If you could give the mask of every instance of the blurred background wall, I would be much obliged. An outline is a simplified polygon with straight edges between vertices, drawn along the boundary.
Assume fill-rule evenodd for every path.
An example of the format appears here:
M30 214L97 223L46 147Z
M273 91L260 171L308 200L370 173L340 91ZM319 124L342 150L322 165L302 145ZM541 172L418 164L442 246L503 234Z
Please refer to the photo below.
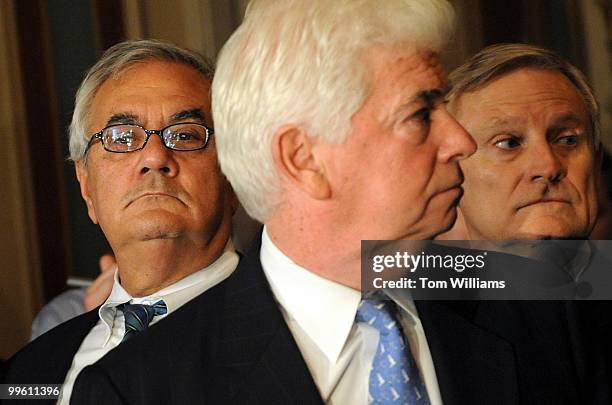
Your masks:
M148 38L164 39L199 51L213 58L240 21L248 0L0 0L0 210L0 359L7 358L28 340L31 321L42 305L65 289L67 277L94 278L98 272L98 257L109 249L99 229L91 224L81 199L72 164L65 160L68 155L66 130L72 113L74 95L86 69L91 66L106 48L125 39ZM450 70L485 45L501 42L528 42L552 48L583 70L594 85L603 109L604 137L608 150L612 150L612 90L611 81L612 7L609 0L451 0L459 15L458 33L443 59Z

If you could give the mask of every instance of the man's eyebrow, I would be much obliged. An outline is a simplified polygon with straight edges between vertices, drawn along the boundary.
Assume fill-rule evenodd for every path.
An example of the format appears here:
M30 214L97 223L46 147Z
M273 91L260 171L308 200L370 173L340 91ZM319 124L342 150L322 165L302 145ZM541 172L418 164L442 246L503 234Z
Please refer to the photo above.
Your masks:
M567 125L574 125L572 126L581 125L585 125L588 123L578 115L573 113L567 113L561 115L554 120L554 126L559 127Z
M204 113L201 109L197 108L192 108L194 109L183 110L176 113L171 116L170 122L177 122L187 120L192 120L197 121L201 123L207 123L207 121Z
M395 110L395 114L403 114L404 111L413 109L415 104L420 106L423 105L429 109L433 108L435 105L441 101L444 101L446 94L449 92L450 88L447 84L445 86L438 88L424 90L419 92L405 102L398 106Z
M569 113L563 114L555 118L553 122L547 131L547 137L552 137L556 136L559 132L572 129L574 130L578 130L582 129L587 130L590 128L590 123L587 119L586 121L578 115L570 112ZM588 131L591 133L593 131Z
M439 88L425 90L420 92L414 97L413 102L419 102L424 103L429 106L432 106L438 103L439 101L444 99L446 95L450 90L450 88L447 84L446 86Z
M487 120L485 124L485 128L497 129L506 127L512 124L516 124L519 120L512 118L504 117L500 117L494 116Z
M139 125L139 121L136 115L129 113L118 113L111 116L107 121L106 126L120 124Z

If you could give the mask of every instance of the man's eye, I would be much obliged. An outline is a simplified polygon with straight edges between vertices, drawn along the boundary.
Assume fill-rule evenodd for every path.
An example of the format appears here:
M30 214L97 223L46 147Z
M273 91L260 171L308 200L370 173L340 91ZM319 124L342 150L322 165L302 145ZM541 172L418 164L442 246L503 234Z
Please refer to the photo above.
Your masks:
M494 143L495 146L501 149L507 150L511 150L519 147L521 145L520 144L519 140L513 137L509 137L511 138L506 138L499 140Z
M202 135L196 131L182 131L178 132L174 132L172 133L170 138L174 141L193 141L200 140L202 139Z
M176 135L176 139L179 140L184 141L193 139L197 137L197 135L195 134L190 133L186 132L182 132L177 134Z
M423 122L425 124L429 124L431 121L431 112L432 112L430 108L422 108L413 114L411 118L416 119L419 121Z
M113 134L112 138L112 142L115 144L130 144L133 142L134 136L133 131L128 131L126 132L119 133L117 134Z
M574 135L570 135L568 136L563 136L557 139L557 143L567 146L574 146L578 144L578 136Z
M432 109L429 107L424 107L414 113L409 117L407 121L411 121L416 123L420 126L428 127L431 123L431 119Z

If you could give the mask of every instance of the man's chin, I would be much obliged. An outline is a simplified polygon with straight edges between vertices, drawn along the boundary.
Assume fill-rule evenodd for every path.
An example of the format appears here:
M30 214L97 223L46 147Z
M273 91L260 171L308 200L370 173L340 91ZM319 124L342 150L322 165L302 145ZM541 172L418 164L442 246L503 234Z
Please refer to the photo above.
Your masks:
M139 236L140 240L169 239L173 239L179 237L182 233L185 221L183 217L172 212L159 209L145 211L131 222L131 228L133 233Z
M575 211L566 210L562 216L553 211L543 212L539 212L535 215L524 216L520 222L514 222L516 226L511 225L502 231L508 232L512 239L533 240L560 239L585 239L588 235L588 226L580 219L581 215ZM511 239L509 236L504 239Z
M539 240L562 239L586 239L586 235L580 230L568 228L562 228L556 229L554 228L544 227L542 228L536 228L527 230L513 234L511 238L506 237L505 239L522 240Z

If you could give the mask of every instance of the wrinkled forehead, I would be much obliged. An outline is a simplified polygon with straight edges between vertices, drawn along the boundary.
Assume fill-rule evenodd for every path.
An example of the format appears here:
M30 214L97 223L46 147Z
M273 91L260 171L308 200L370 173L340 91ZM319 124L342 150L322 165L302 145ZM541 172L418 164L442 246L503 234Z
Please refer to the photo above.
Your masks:
M383 83L380 79L392 81L396 81L401 79L405 81L418 81L435 80L441 83L446 83L447 76L444 68L437 53L428 49L418 48L414 44L406 43L389 46L374 46L361 52L361 61L366 67L366 74L365 81L370 91Z
M439 100L447 91L446 73L437 54L431 51L409 45L389 47L376 47L369 50L364 54L363 62L367 68L365 83L365 97L360 111L375 105L376 109L391 115L399 110L418 104L430 104ZM385 117L377 117L381 120Z
M449 105L450 112L456 115L464 126L481 130L512 127L510 126L523 127L529 124L538 124L544 126L559 125L582 126L593 136L593 130L587 104L576 86L564 75L557 71L532 68L524 68L503 74L473 90L457 95Z
M122 116L131 117L132 122L142 125L161 125L181 116L186 111L200 111L204 123L212 125L212 117L210 105L210 81L202 74L192 67L181 63L152 60L144 62L135 63L121 70L119 74L113 75L101 84L92 100L89 110L89 130L98 130L107 125L111 118ZM146 121L155 121L150 124Z

